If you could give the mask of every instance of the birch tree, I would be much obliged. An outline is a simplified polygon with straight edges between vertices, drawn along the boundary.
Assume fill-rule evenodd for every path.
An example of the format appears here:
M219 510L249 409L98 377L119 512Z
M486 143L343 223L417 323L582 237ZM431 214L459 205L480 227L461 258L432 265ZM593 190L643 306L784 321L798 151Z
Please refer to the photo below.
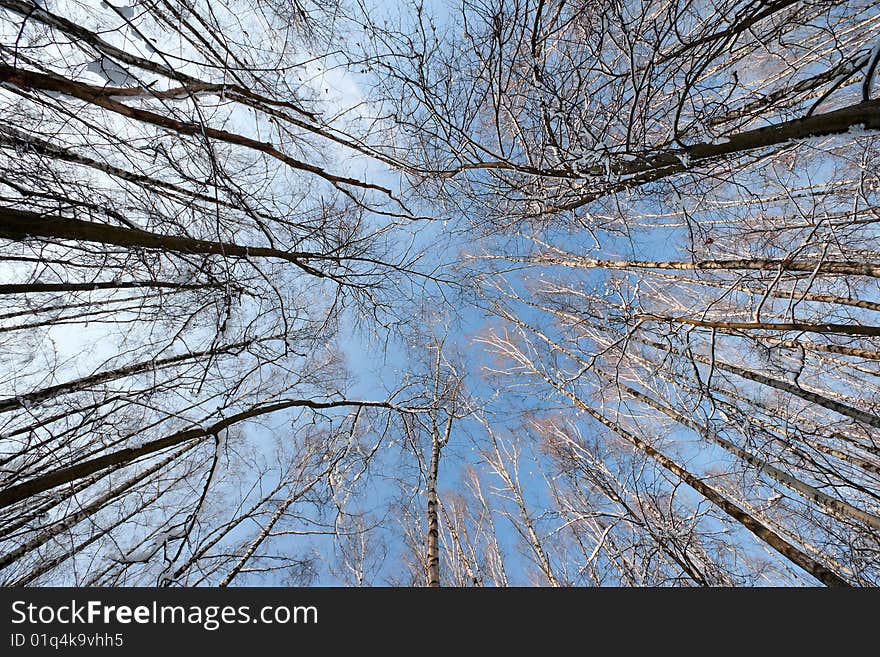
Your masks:
M532 412L546 415L556 439L544 472L566 466L546 487L572 523L565 530L581 545L583 575L632 583L686 580L701 584L765 581L875 585L878 536L877 461L877 279L876 222L878 101L876 95L880 17L873 2L574 3L523 0L514 2L461 2L444 22L418 6L394 29L375 25L370 54L386 72L386 97L399 99L397 119L419 154L410 173L424 194L464 210L473 230L485 238L464 248L485 310L496 322L483 341L498 355L497 381L512 391L532 390ZM589 534L566 499L591 500L598 492L638 529L637 540L615 536L617 524L589 525ZM626 459L645 459L642 482L617 478L621 444ZM654 499L675 499L670 489L690 491L662 513L647 499L646 482L666 481ZM653 545L666 567L651 569L623 547L627 539L638 550ZM657 536L653 527L692 527L692 540ZM752 568L733 567L727 557L739 554ZM573 480L572 460L592 472ZM567 418L555 417L555 403L568 407ZM756 550L765 550L771 561L753 558Z
M319 4L157 3L127 6L95 2L51 4L12 0L0 2L0 307L0 382L0 519L4 583L222 584L289 573L295 583L311 581L316 560L306 548L277 552L285 531L306 531L294 520L301 505L326 505L361 456L336 444L354 444L375 413L398 412L393 398L353 399L336 332L344 312L382 328L400 321L390 303L431 278L419 272L419 251L397 244L397 230L417 220L396 193L369 173L387 165L368 143L379 128L347 116L359 98L330 97L328 77L339 76L332 54L336 31L324 29L334 7ZM241 499L235 507L220 503L228 494Z

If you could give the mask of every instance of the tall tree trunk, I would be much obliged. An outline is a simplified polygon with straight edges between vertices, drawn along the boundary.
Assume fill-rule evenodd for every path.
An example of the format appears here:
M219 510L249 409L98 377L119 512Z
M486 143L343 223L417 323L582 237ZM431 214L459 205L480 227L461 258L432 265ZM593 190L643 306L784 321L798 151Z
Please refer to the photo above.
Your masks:
M240 422L270 414L278 411L299 407L318 410L354 406L384 408L395 408L391 403L384 402L350 401L328 402L318 402L311 400L290 400L288 401L262 406L238 413L206 427L200 427L178 432L143 444L137 447L125 448L102 456L53 471L0 491L0 508L6 507L53 488L111 467L128 464L136 460L189 441L201 440L214 435Z
M585 403L557 382L544 375L545 380L558 391L569 399L579 408L653 459L728 515L783 556L829 587L847 587L851 585L846 579L823 564L815 560L758 519L727 498L720 492L634 434L629 432Z
M31 212L8 208L0 208L0 238L23 240L30 238L42 238L83 241L132 248L155 249L170 252L202 254L244 258L249 257L281 259L296 265L311 275L324 277L323 273L306 264L308 260L318 259L335 261L340 258L317 253L286 251L269 247L245 246L227 242L221 242L161 234L139 229L126 228L100 223L60 217L49 217Z
M427 487L427 587L440 587L439 552L439 530L437 484L441 449L439 440L434 436L432 442L432 448L429 469L429 475Z

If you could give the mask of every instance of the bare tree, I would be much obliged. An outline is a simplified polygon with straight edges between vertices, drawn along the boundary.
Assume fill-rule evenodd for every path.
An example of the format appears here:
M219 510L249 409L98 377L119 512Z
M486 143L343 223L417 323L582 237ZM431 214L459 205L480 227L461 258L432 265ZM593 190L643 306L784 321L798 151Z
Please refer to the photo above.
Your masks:
M243 576L290 572L300 582L312 578L315 559L271 552L305 501L323 508L332 498L328 486L364 457L334 447L342 436L360 435L366 415L401 411L393 399L351 400L336 338L340 317L350 310L383 326L398 321L388 303L432 277L418 272L420 252L397 243L396 229L417 219L389 187L349 172L346 160L383 161L367 144L375 129L337 117L342 99L327 101L319 80L334 63L326 33L314 28L334 10L322 4L156 3L135 9L106 3L94 12L75 3L51 8L27 0L0 2L3 36L0 49L0 238L3 242L0 335L4 359L0 413L0 496L4 581L23 583L230 583ZM239 495L242 505L232 516L219 499ZM274 444L266 438L284 427L290 444ZM232 35L221 26L229 20L239 25ZM312 50L312 64L299 56Z
M613 544L615 576L630 584L680 577L701 584L815 579L828 585L877 584L878 519L876 430L878 421L877 264L876 242L878 101L874 99L880 22L872 2L575 3L522 0L517 2L461 3L442 29L420 5L395 29L372 24L371 61L386 72L384 95L417 155L408 170L424 195L462 209L483 240L466 246L484 308L500 322L480 341L498 354L494 380L509 390L508 404L530 391L524 410L553 422L566 435L604 435L601 445L584 453L582 440L556 438L541 468L547 473L562 465L567 450L588 463L591 476L579 485L616 491L607 502L625 506L627 522L638 527L639 549L652 544L672 570L652 570L626 551L615 524L591 522L589 542L576 524L566 535L582 545L583 573L602 583L596 560ZM744 572L712 549L726 541L731 550L746 550L742 530L757 538L777 563ZM604 443L625 444L626 459L645 459L642 481L617 477L619 450L606 449ZM586 510L566 509L560 482L547 476L547 489L573 524ZM694 528L674 539L653 532L659 526ZM549 583L546 549L529 539ZM550 398L570 409L562 423ZM661 513L656 500L681 500ZM651 491L645 482L662 481L667 489ZM713 534L721 521L731 537Z

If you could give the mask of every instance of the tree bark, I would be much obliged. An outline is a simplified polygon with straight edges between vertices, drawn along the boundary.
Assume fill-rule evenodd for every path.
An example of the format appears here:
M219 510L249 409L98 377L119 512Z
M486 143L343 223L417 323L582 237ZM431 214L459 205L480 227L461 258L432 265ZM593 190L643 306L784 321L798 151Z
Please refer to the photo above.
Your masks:
M240 422L290 408L301 407L318 410L354 406L382 408L396 408L393 404L386 402L352 401L326 402L318 402L311 400L291 400L258 407L231 416L207 427L200 427L178 432L146 443L137 447L126 448L86 461L50 472L4 490L0 492L0 508L4 508L42 492L89 475L109 467L128 464L138 459L189 441L200 440L218 433Z
M322 273L304 263L310 259L338 260L339 259L317 253L285 251L269 247L243 246L237 244L161 234L139 229L127 228L63 217L49 217L31 212L9 208L0 208L0 238L19 240L30 238L44 238L92 242L131 248L157 249L170 252L191 253L229 257L260 257L280 259L295 264L312 275L323 277Z

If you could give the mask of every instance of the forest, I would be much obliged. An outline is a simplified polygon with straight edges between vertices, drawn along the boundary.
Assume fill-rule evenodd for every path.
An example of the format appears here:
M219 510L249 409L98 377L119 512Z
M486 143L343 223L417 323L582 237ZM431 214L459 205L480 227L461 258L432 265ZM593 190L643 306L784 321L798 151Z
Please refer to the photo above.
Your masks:
M878 586L880 572L880 1L867 0L0 0L0 586L263 586L594 587Z

